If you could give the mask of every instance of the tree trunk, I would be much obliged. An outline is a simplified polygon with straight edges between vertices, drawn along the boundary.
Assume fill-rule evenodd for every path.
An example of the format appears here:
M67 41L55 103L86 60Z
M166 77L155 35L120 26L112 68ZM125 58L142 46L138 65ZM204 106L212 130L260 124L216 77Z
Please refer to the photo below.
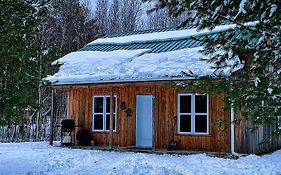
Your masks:
M53 134L54 136L53 132L54 120L54 98L55 90L52 90L51 101L51 116L50 125L50 129L49 144L52 145L53 145Z

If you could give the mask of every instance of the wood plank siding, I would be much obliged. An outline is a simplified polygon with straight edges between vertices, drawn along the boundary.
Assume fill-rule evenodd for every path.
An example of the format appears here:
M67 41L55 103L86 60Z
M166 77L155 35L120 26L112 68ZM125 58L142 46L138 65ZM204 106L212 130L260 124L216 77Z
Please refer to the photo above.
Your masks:
M122 147L135 146L136 142L136 95L154 95L154 108L155 124L155 147L159 149L166 149L173 136L178 143L179 149L186 150L221 152L230 152L230 128L228 127L222 132L223 128L218 124L218 120L230 122L230 115L229 111L224 111L224 106L223 97L219 96L209 96L209 135L177 134L177 125L175 125L174 134L173 131L173 127L178 108L178 93L184 93L175 87L168 86L165 82L137 82L133 83L112 83L104 84L61 86L53 86L54 89L68 89L68 118L74 119L76 123L91 130L92 128L92 96L110 95L112 90L117 97L117 130L113 134L113 146ZM92 139L99 145L103 145L108 144L108 133L100 132L92 132ZM133 112L132 117L127 117L124 110L121 109L121 102L125 102L126 108L130 108Z

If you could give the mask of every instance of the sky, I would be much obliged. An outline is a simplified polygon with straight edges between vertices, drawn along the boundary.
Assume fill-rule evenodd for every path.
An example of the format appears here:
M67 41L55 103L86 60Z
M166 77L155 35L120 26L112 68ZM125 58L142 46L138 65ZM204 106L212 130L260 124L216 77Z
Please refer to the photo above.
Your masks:
M93 10L94 11L96 4L96 0L89 0L90 2L90 4Z

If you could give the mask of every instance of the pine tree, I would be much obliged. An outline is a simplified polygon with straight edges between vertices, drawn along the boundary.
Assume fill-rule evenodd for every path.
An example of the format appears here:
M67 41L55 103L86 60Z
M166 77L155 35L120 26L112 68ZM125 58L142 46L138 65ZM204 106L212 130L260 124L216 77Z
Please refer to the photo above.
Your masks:
M45 8L44 3L38 0L4 0L6 1L0 1L0 46L0 125L9 124L20 121L22 118L23 113L25 109L33 107L36 105L36 97L37 91L36 87L40 78L36 74L35 70L37 65L36 60L37 53L35 41L37 31L41 21L43 19L45 12Z
M205 77L200 79L196 84L208 91L218 93L224 92L229 106L232 102L236 108L242 112L243 116L250 121L257 127L264 124L274 125L279 124L277 121L281 113L281 56L280 52L281 48L281 2L278 0L244 0L236 1L214 0L154 0L155 4L155 9L168 9L171 15L178 16L183 14L187 16L185 21L180 26L195 25L199 30L206 28L212 29L216 26L229 23L236 24L236 29L222 33L216 38L210 38L206 37L204 41L206 45L203 52L211 57L211 61L216 65L217 71L220 75L222 69L227 66L226 62L234 59L238 57L244 65L244 69L240 70L228 77L218 76L219 80L212 77ZM277 128L273 134L281 134L281 127ZM235 65L230 67L233 71ZM193 83L188 87L193 87Z

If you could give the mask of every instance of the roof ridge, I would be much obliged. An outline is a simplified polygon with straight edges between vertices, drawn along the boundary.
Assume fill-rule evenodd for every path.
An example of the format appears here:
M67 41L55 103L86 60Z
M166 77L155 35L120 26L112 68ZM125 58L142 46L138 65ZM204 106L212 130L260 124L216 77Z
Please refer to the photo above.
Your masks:
M189 39L198 38L206 36L213 35L220 33L221 33L232 30L234 29L225 29L218 31L214 31L207 33L201 33L188 36L175 38L156 39L152 40L144 41L136 41L121 43L95 43L90 45L123 45L138 44L142 44L146 43L146 44L162 42L171 41L177 41Z
M195 28L195 26L193 25L189 25L191 26L181 27L182 28L174 27L163 28L149 29L133 31L124 32L120 32L113 34L109 34L102 37L100 38L110 38L126 36L136 35L141 34L145 34L159 32L173 31L180 30Z
M102 38L109 38L116 37L127 36L141 34L151 33L158 32L172 31L179 30L189 29L196 28L196 26L197 25L193 24L191 25L190 25L182 27L166 27L162 28L148 29L132 31L124 32L120 32L113 34L108 34L101 37ZM225 22L220 25L226 25L233 24L230 22Z
M215 33L218 31L224 31L231 30L229 29L236 27L234 26L236 25L232 24L230 25L226 25L218 26L213 29L209 29L199 30L196 28L190 28L191 26L184 28L165 29L164 31L160 31L152 30L144 32L136 33L137 32L130 33L130 35L126 34L126 33L121 36L117 35L113 37L99 38L87 44L87 45L104 44L116 43L120 43L120 45L126 43L146 43L149 41L158 41L156 40L162 41L177 40L180 38L187 38L191 36L198 36L202 35L205 36L209 34L210 33Z

